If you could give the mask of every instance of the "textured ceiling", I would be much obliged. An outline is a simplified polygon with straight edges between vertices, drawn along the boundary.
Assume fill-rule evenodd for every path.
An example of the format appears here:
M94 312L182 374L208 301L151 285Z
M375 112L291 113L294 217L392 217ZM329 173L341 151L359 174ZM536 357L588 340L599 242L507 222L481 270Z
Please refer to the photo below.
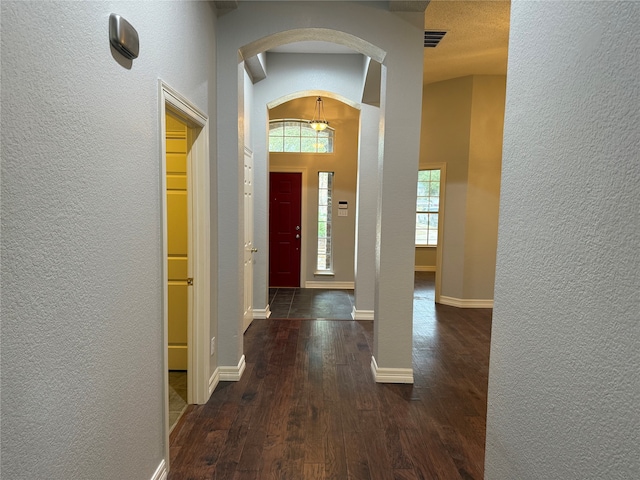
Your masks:
M424 48L424 84L431 83L457 77L476 74L506 74L509 27L510 2L506 0L489 1L432 0L425 11L425 30L443 30L448 32L436 48Z

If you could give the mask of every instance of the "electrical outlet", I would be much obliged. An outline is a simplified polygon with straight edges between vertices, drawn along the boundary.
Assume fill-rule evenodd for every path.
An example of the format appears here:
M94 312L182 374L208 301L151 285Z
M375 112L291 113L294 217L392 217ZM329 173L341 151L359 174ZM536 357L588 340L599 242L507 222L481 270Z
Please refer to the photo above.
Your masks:
M212 337L210 343L210 355L213 356L215 352L215 337Z

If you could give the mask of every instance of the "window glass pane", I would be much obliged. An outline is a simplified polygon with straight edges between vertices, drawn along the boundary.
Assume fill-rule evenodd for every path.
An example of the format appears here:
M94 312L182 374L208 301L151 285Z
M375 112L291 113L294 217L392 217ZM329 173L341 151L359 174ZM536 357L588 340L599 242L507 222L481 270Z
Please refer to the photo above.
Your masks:
M284 149L284 139L281 137L270 137L269 140L269 151L272 152L282 152Z
M434 212L438 212L439 210L439 197L429 197L429 211Z
M422 228L426 229L428 227L429 223L429 214L417 214L417 217L416 222L417 228Z
M429 183L427 182L420 182L418 183L417 194L420 198L421 197L427 196L429 193Z
M326 150L327 153L333 153L334 149L334 140L333 135L327 139Z
M315 137L301 137L301 146L300 151L304 153L315 153L316 151L316 142Z
M440 187L439 182L431 182L430 185L429 190L429 194L432 196L439 196L439 191Z
M285 137L284 140L284 151L287 152L300 152L300 137Z
M423 170L419 171L418 181L422 182L429 181L431 177L431 171L429 170Z
M325 222L319 222L318 225L318 237L326 237L327 233L327 223Z
M421 211L422 212L426 211L430 211L431 202L429 197L418 197L417 200L417 211Z
M317 138L316 145L316 151L319 153L325 153L329 152L328 139L329 138Z
M425 244L427 241L427 233L428 231L424 229L417 229L416 232L416 244Z
M319 197L318 202L319 206L324 206L328 205L328 189L320 189L319 192Z
M440 173L441 173L439 169L435 170L431 170L431 180L434 181L440 182Z
M283 126L283 122L271 122L269 127L270 135L283 136L284 134Z
M301 123L296 121L295 122L287 121L286 123L285 121L284 135L288 137L299 137L300 135L301 128Z
M328 186L328 177L327 173L323 172L320 172L319 175L319 188L327 188Z
M316 130L315 130L308 124L307 123L303 123L302 125L301 123L301 136L310 137L316 137Z

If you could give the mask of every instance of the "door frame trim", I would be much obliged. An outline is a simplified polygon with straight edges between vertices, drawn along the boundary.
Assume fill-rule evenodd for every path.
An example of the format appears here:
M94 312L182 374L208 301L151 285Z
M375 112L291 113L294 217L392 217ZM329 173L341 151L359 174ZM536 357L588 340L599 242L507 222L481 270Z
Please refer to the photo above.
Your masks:
M242 331L244 334L253 321L253 287L254 283L253 266L251 266L251 278L247 281L247 269L246 264L247 260L247 248L254 249L254 231L253 212L254 208L253 199L253 189L255 185L254 174L254 155L252 150L245 145L243 157L243 178L244 182L243 191L244 226L243 231L243 281L244 289ZM250 203L251 217L248 222L247 207L247 199L245 190L247 183L247 173L246 168L247 162L247 158L250 158L251 174L250 182L252 190ZM246 244L247 228L251 228L251 234L250 245ZM247 297L251 303L248 309L245 310ZM253 262L253 252L250 252L249 262ZM250 292L247 292L247 282L249 285Z
M210 367L209 342L211 326L211 302L210 298L211 286L210 187L209 158L209 128L208 117L186 98L160 79L158 83L159 93L159 115L161 154L161 175L160 184L162 233L163 329L163 349L164 395L165 413L164 417L165 461L169 468L169 458L168 347L168 290L166 174L166 120L165 116L168 110L187 124L188 166L188 206L190 210L189 269L194 280L189 303L193 307L188 329L188 403L204 404L209 399L209 373Z
M301 232L303 240L301 243L300 258L300 287L303 287L306 280L307 264L306 258L307 250L306 246L307 226L307 195L308 167L289 167L271 166L270 163L268 173L301 173ZM268 219L267 226L267 250L270 251L270 242L269 237L270 219ZM269 282L267 282L267 299L268 297Z

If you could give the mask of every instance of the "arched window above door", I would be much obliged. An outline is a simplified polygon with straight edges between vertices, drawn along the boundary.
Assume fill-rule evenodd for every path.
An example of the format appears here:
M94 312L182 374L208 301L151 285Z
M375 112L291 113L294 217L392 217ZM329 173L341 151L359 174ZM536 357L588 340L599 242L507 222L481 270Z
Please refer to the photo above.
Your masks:
M325 130L317 131L312 128L308 121L297 119L278 119L269 121L269 152L275 152L308 153L317 153L322 154L333 153L334 139L335 132L331 127L327 127Z

